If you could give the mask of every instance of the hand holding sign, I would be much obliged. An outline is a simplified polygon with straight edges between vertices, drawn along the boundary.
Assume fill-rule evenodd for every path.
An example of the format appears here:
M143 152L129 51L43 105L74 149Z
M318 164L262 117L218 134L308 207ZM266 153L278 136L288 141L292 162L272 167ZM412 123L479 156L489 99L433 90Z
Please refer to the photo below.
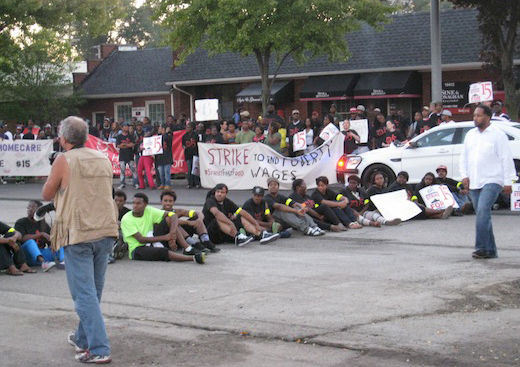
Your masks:
M300 151L306 149L306 142L305 131L301 131L297 133L296 133L293 138L293 152Z
M338 129L334 124L330 123L328 125L324 127L319 136L322 140L326 141L330 139L340 131Z
M469 95L469 103L479 103L487 101L493 101L493 91L492 82L481 82L479 83L475 83L470 85L469 92L468 97Z
M162 136L158 135L150 137L145 137L143 140L143 145L144 149L142 153L143 156L149 156L163 153L162 142Z

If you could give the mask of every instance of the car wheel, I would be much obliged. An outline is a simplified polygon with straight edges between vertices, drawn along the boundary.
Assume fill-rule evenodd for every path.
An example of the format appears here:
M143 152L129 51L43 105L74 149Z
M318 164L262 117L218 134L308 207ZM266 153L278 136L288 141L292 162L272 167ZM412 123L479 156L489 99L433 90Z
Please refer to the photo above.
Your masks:
M362 179L362 183L364 187L370 187L373 177L376 172L382 173L384 177L386 186L388 186L395 181L396 177L393 171L388 166L381 164L375 164L370 166L363 172Z

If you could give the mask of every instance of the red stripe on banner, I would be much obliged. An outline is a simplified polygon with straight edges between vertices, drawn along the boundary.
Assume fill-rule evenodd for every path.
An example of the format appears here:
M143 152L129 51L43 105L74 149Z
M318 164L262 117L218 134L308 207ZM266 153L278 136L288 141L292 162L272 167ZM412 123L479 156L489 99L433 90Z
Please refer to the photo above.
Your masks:
M419 94L388 94L386 95L374 95L358 96L354 96L355 101L356 100L361 99L375 99L396 98L419 98L422 96Z
M182 145L182 138L187 131L183 130L173 132L172 141L172 153L173 163L171 169L171 174L180 173L187 173L187 165L185 160L184 151Z

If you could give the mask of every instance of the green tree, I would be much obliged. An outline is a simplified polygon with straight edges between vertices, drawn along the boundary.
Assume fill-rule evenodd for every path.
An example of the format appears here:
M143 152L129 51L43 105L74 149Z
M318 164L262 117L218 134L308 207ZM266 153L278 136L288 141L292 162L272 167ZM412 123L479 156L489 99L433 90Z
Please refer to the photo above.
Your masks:
M518 38L520 23L520 2L516 0L488 0L484 1L474 0L450 0L453 4L459 7L470 7L478 10L478 15L479 27L483 38L481 56L482 61L484 61L490 69L498 72L502 80L506 97L505 105L511 118L516 121L518 120L520 107L520 93L515 76L513 60L519 45Z
M358 29L363 21L377 28L389 20L388 15L395 9L385 1L375 0L189 0L149 0L149 4L154 8L156 16L168 30L169 42L175 50L181 51L176 64L182 63L197 47L203 47L213 54L228 51L238 53L243 56L254 55L258 65L262 83L262 106L265 114L272 85L281 66L287 58L291 57L300 64L313 57L326 54L330 61L346 60L348 56L348 46L344 34ZM271 61L275 61L271 78Z
M162 29L158 23L152 18L153 12L152 8L146 4L136 7L133 1L125 7L126 9L126 15L122 20L114 33L116 34L114 41L117 43L125 43L143 47L156 47L164 45L166 40Z

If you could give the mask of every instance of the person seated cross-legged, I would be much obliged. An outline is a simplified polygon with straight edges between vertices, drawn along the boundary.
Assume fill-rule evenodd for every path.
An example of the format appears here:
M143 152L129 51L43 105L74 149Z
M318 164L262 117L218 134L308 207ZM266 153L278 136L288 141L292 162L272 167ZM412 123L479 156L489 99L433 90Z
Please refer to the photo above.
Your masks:
M148 197L142 193L138 193L134 195L133 204L133 210L124 215L121 222L121 227L125 242L128 243L129 251L129 258L135 260L162 261L194 261L200 264L205 263L206 255L202 252L196 252L192 246L188 246L178 231L178 217L173 213L154 208L148 205ZM160 223L165 217L170 229L169 233L161 236L153 236L153 225ZM175 253L177 246L176 242L184 246L184 255ZM169 247L166 247L160 242L167 241Z
M2 222L0 222L0 270L5 271L8 275L21 276L25 273L35 273L35 270L32 269L27 265L24 252L21 248L19 244L22 237L20 233L13 228Z
M276 240L281 236L278 232L281 227L279 223L275 222L271 215L269 207L264 198L264 194L265 190L261 187L255 186L252 191L252 198L248 199L243 205L243 209L250 214L261 228L262 232L260 240L260 244L266 244Z

